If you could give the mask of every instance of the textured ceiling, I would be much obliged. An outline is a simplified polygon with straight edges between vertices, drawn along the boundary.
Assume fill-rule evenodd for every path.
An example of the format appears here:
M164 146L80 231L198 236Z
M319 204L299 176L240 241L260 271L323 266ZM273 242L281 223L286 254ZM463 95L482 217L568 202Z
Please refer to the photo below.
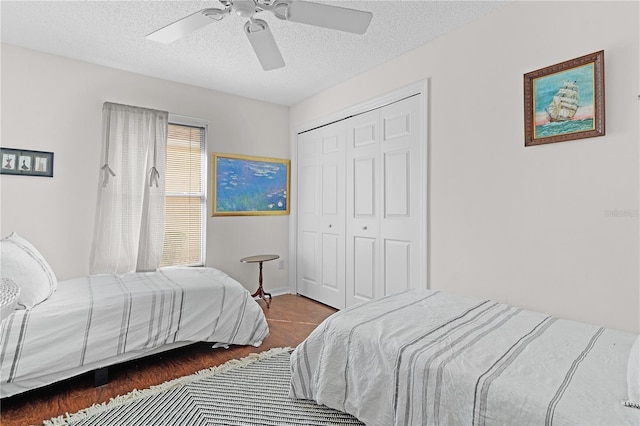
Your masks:
M363 36L278 20L267 11L256 16L267 21L286 62L285 68L269 71L262 69L243 31L244 19L232 14L168 45L146 40L145 35L185 16L209 7L223 8L218 1L11 1L1 0L1 42L110 67L289 106L456 29L507 4L503 1L486 2L482 1L331 1L322 3L370 11L374 14L370 27Z

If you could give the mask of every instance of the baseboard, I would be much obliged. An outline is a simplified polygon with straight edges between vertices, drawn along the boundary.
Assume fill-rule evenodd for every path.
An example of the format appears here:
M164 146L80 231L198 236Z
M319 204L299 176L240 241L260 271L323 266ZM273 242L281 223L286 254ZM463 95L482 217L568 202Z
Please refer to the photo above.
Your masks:
M292 294L289 288L288 287L284 287L282 288L269 290L273 297L287 294Z

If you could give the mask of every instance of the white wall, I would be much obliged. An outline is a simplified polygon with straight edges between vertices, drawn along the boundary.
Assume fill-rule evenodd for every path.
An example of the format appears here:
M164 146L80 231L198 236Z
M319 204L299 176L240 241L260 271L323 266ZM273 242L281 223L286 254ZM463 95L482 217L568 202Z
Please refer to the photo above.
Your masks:
M14 231L31 241L43 254L61 280L88 274L89 259L97 197L101 140L102 104L107 101L165 110L172 113L207 120L209 124L208 151L289 158L289 137L288 108L235 96L84 63L2 44L1 146L54 152L54 178L1 175L0 179L1 213L0 232L3 237ZM257 287L257 266L239 263L241 257L265 252L281 254L285 259L288 252L288 216L272 217L207 217L207 265L220 268L252 290ZM278 270L276 261L265 265L265 286L270 290L288 287L286 270Z
M639 66L639 2L517 2L454 33L448 35L311 98L291 108L290 123L294 129L413 82L427 78L430 92L428 126L430 150L430 287L489 298L560 316L640 332L639 253ZM525 148L523 140L523 73L601 50L605 50L606 107L606 136Z

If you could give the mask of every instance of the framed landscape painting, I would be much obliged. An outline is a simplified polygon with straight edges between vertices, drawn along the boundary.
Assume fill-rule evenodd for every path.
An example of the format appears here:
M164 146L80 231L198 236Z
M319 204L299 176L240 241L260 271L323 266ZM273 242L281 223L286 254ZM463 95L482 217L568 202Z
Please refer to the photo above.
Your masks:
M289 191L290 187L290 160L262 157L216 153L212 153L212 216L270 215L287 215L290 211Z
M537 145L600 136L605 135L604 88L604 51L600 51L531 72L524 75L525 146Z

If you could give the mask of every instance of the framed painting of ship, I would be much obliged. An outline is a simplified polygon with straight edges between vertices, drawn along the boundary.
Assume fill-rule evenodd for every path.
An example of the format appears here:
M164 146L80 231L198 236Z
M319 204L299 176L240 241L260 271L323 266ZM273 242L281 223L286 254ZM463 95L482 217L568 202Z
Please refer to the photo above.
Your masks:
M603 50L524 74L524 108L525 146L545 144L601 136L605 135L604 74L604 52Z
M290 160L230 154L212 153L212 216L284 215L289 214L290 210L289 194L290 184Z

